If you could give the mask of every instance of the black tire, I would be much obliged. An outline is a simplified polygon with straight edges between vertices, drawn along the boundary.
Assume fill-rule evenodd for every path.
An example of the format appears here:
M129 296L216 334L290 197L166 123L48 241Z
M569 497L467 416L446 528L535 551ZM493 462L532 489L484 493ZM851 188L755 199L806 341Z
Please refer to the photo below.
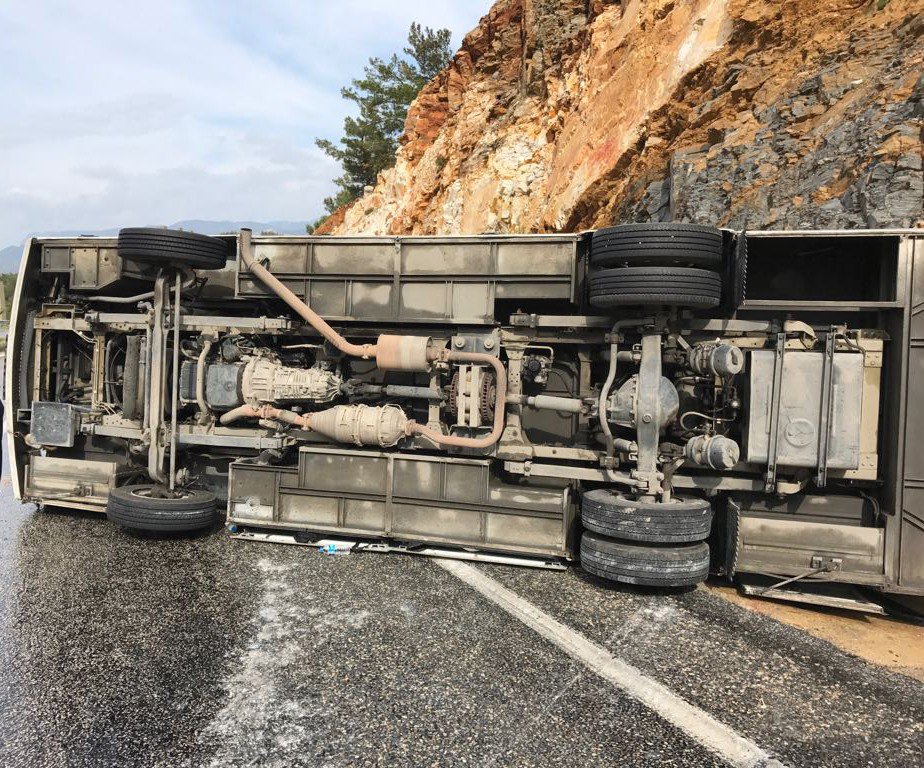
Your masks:
M615 226L596 230L592 236L590 252L590 265L595 267L642 266L688 266L718 269L723 262L723 237L721 231L713 227L688 224L660 223L646 223Z
M584 493L582 501L582 521L585 528L602 535L624 540L653 543L685 543L705 541L710 533L713 516L712 506L709 501L698 499L675 499L667 503L638 501L610 490L601 488Z
M153 228L126 228L119 231L118 250L120 257L138 262L161 265L177 265L200 269L220 269L224 267L228 257L228 248L223 240L191 232Z
M136 530L163 533L196 531L210 526L215 522L216 500L214 494L205 491L189 489L182 491L178 498L158 498L150 493L157 487L151 483L118 487L110 491L106 512L108 519L123 527Z
M705 580L709 572L709 546L704 542L671 546L659 546L623 543L586 531L582 536L580 548L581 567L590 574L606 580L638 585L660 587L675 587L692 586Z
M123 415L125 419L133 420L137 417L138 409L138 390L140 382L139 377L140 347L141 337L137 333L127 337L125 359L123 369L122 404Z
M15 391L10 399L11 404L15 409L26 410L31 408L32 396L31 378L34 358L34 341L35 335L34 322L38 312L34 310L29 310L26 314L25 320L18 338L18 349L11 349L8 342L6 353L6 365L17 365L16 375L13 379ZM16 416L15 410L11 417L15 424Z
M627 267L612 269L603 269L592 272L588 275L589 301L592 306L602 308L626 305L663 305L705 308L717 306L721 301L722 281L719 273L701 269L677 267Z

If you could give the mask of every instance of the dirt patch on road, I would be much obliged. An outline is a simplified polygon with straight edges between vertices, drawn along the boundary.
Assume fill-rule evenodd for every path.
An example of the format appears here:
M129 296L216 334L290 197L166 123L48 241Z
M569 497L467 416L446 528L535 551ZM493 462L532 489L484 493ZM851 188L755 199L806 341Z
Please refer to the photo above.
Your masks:
M744 596L731 586L708 584L707 588L713 593L741 606L803 630L865 660L881 665L924 682L924 625L889 617L800 605Z

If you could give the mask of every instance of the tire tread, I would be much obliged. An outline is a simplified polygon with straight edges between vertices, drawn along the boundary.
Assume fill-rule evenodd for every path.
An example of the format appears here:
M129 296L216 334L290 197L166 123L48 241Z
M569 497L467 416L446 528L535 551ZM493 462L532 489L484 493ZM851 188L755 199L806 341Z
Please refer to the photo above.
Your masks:
M721 266L724 253L724 244L722 232L716 228L699 225L664 223L645 223L603 228L595 231L591 238L590 263L592 267L639 266L674 266L687 265L715 269Z
M721 276L716 272L696 268L643 266L595 270L588 275L589 300L592 306L607 307L622 305L666 304L670 305L711 307L718 305L721 299L722 287Z
M150 484L117 487L110 492L106 510L107 517L113 522L127 528L155 532L180 532L193 531L208 527L214 523L216 514L216 500L213 493L202 491L193 491L193 497L184 499L147 499L130 495L133 489L142 487L149 488Z
M692 586L705 580L709 571L709 547L705 542L675 546L650 546L624 543L585 531L582 537L580 547L581 567L590 574L607 580L644 586L667 587Z
M582 521L585 528L599 534L622 540L655 543L689 543L703 541L709 537L713 516L712 507L708 501L697 499L678 499L675 503L661 504L639 502L605 489L598 489L584 493L582 500Z
M225 242L217 238L190 232L151 228L125 228L120 231L118 238L118 252L121 257L140 262L159 264L183 264L194 268L209 269L219 269L225 265L227 258L227 248Z

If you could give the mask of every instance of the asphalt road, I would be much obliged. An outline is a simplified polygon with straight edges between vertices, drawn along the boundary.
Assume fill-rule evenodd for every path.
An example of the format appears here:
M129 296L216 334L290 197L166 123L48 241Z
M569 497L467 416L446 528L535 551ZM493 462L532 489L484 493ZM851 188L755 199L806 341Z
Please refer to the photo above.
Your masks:
M679 729L432 561L397 555L322 555L311 549L232 541L221 531L191 539L158 540L127 536L96 515L40 513L16 504L7 485L0 495L0 766L241 766L250 765L695 766L724 765L691 730ZM477 570L746 738L787 766L911 766L924 764L924 685L840 652L829 644L698 589L681 594L607 588L574 571L552 572L479 565Z

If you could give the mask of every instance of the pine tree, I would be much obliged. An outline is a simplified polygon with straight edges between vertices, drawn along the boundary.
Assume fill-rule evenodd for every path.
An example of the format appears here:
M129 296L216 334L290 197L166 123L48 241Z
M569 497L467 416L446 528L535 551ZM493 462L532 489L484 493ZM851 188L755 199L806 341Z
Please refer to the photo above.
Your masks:
M344 119L344 134L338 144L322 139L316 141L318 147L341 164L343 174L335 180L338 192L323 201L328 214L361 195L365 186L374 184L379 172L393 165L408 108L421 89L451 61L451 32L447 29L435 30L413 22L402 55L395 54L387 61L372 57L364 69L364 76L341 90L342 97L359 105L359 115Z

